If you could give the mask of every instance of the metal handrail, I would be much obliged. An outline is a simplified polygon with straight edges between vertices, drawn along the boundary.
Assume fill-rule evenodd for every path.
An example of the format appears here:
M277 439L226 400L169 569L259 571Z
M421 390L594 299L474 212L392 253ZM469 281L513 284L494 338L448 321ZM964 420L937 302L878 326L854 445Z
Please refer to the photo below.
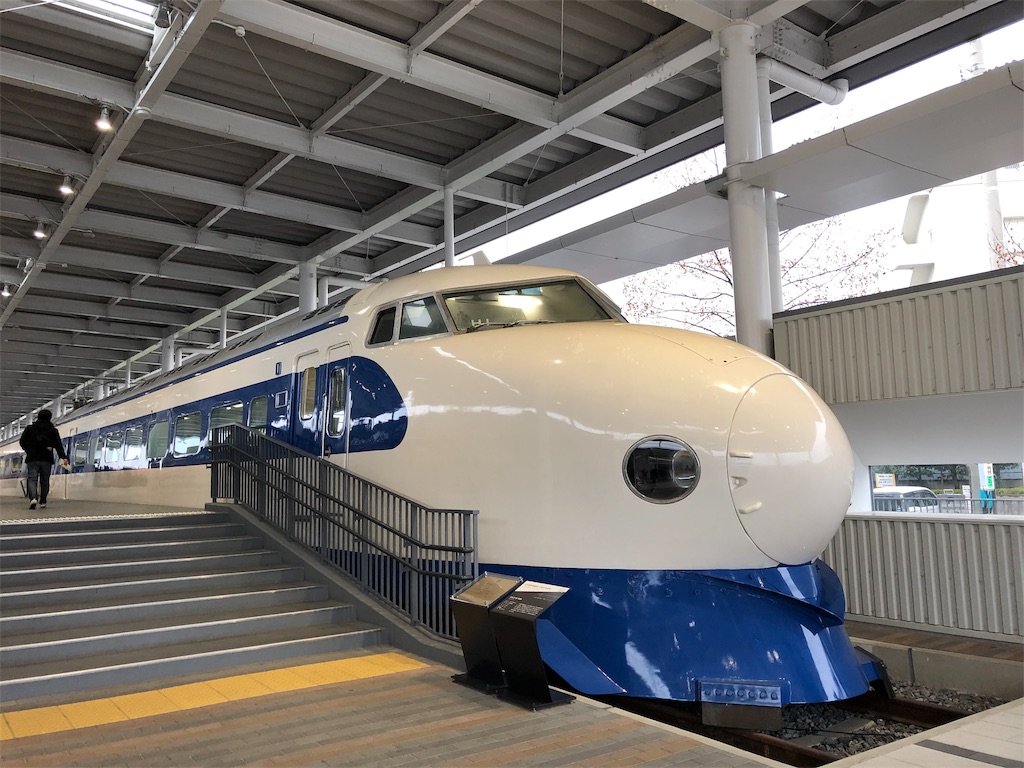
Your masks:
M477 542L477 515L476 511L432 509L358 476L337 465L239 424L216 428L211 443L211 498L230 499L245 507L318 556L320 561L345 573L369 593L408 616L412 622L445 637L457 637L448 605L448 597L478 575Z

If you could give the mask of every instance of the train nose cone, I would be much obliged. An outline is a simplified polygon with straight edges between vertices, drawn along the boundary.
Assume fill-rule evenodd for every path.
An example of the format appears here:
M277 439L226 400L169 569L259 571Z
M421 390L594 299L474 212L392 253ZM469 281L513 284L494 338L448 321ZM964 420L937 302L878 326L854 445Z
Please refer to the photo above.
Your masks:
M847 437L837 419L807 384L793 376L781 373L761 379L745 393L735 413L729 439L727 465L736 512L748 536L762 552L783 564L798 564L810 561L820 554L839 528L850 503L853 477L853 456Z

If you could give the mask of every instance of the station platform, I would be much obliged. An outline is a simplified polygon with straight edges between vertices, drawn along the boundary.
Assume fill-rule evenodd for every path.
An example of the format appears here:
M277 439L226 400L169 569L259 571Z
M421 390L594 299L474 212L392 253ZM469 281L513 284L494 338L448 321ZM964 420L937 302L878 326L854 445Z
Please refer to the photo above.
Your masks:
M332 766L783 766L774 761L586 699L534 711L451 681L457 670L384 645L331 654L235 668L124 687L0 704L0 763L3 767L40 766L75 768L90 766ZM1024 700L1018 700L903 741L836 762L832 766L959 768L1024 768ZM0 498L0 520L44 519L64 516L149 515L181 509L122 504L86 505L52 500L46 510L29 511L22 499Z
M49 766L53 767L126 766L130 768L208 766L510 766L632 766L741 768L784 765L581 697L567 704L533 711L452 682L453 669L386 648L373 648L282 667L253 668L214 678L182 678L160 688L106 690L62 703L56 698L1 712L0 751L3 766ZM903 741L830 764L836 767L891 768L1021 768L1024 764L1024 701L1017 701Z

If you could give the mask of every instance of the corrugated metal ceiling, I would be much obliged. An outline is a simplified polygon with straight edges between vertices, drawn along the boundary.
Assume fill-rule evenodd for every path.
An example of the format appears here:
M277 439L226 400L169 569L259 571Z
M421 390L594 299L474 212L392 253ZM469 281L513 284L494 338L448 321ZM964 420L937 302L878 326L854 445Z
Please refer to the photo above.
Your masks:
M232 336L298 308L298 264L313 261L319 275L370 278L420 269L443 259L443 187L455 190L456 251L460 253L618 184L669 165L720 141L721 102L715 31L730 19L751 18L762 25L762 52L826 78L845 76L854 86L1020 18L1017 0L954 2L919 0L498 0L173 0L172 25L156 34L108 25L61 2L31 7L19 0L0 0L1 278L21 285L1 306L0 424L7 424L63 395L92 398L94 385L122 382L158 369L160 339L171 337L191 345L217 343L222 312ZM810 104L784 90L775 92L777 117ZM93 125L102 104L111 106L116 130L103 134ZM67 173L78 191L66 200L56 189ZM52 233L44 242L31 236L40 219ZM82 360L74 352L86 346L106 351Z

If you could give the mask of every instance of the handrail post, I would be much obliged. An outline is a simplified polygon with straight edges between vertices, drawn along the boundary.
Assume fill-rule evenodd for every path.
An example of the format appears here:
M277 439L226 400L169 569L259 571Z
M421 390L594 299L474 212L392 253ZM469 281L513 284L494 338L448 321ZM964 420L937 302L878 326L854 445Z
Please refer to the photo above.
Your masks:
M365 588L369 588L369 539L368 535L369 515L369 484L362 480L360 484L361 492L361 503L358 516L359 522L360 552L360 582Z
M413 568L405 569L408 575L409 607L414 626L420 623L423 615L423 608L421 604L420 587L420 573L417 569L422 568L420 546L419 542L420 520L424 508L417 505L412 508L409 536L411 540L407 548Z
M242 469L241 453L239 446L245 434L238 428L233 428L231 432L231 437L229 453L231 457L233 496L236 505L241 499L241 491Z

